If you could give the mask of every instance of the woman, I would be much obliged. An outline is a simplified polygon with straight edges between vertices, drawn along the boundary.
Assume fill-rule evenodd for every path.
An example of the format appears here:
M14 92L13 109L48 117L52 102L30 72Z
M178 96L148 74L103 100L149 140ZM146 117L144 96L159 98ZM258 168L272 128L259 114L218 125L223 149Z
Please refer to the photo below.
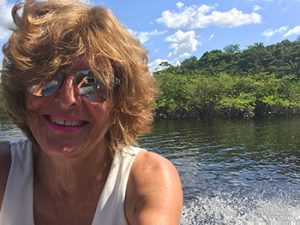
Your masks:
M45 225L49 224L62 225L121 225L125 224L136 225L178 224L182 205L182 193L180 181L175 168L169 161L158 155L136 147L137 136L147 131L152 118L151 105L157 93L154 81L148 70L146 53L137 40L133 38L108 10L100 7L92 8L74 1L42 1L28 0L23 3L16 4L12 11L15 27L9 40L3 49L4 57L2 75L3 95L6 101L6 109L16 125L23 130L29 140L10 143L0 143L0 225Z

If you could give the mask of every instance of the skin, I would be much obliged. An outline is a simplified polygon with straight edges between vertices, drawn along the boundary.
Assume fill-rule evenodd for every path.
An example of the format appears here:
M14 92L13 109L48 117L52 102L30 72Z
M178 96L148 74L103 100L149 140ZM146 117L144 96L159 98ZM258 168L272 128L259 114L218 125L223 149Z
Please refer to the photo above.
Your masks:
M125 205L125 210L129 224L132 225L179 225L182 206L182 188L178 174L172 163L166 159L154 153L146 152L141 152L138 156L133 165L127 188L127 195Z
M27 120L31 130L38 143L34 148L38 153L34 155L34 209L35 225L56 224L91 225L99 198L107 178L112 160L112 156L106 147L104 136L109 127L109 115L112 109L111 99L104 101L88 102L79 96L74 87L73 78L70 74L66 79L61 88L52 95L40 98L29 94L26 97ZM130 225L175 225L179 224L182 202L182 190L180 181L177 171L170 161L154 153L142 151L137 157L132 166L126 192L125 209L127 220ZM0 143L0 207L2 202L10 165L10 158L9 145L5 143ZM74 131L65 131L51 127L50 117L59 119L64 118L88 122L81 128ZM84 69L88 66L84 63L77 69Z

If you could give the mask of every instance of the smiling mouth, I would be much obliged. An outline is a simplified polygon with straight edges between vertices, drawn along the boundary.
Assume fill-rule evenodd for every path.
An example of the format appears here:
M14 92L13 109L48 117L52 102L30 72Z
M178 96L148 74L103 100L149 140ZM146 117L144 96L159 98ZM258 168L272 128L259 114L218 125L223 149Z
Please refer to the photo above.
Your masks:
M58 117L45 116L47 120L53 124L61 126L70 127L81 127L87 124L88 123L87 121L79 120L69 120L57 118Z

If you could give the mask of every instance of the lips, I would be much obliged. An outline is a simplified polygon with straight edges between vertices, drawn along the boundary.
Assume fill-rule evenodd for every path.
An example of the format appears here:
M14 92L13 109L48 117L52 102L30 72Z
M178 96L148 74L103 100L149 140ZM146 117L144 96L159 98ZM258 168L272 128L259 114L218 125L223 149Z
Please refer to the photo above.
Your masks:
M46 115L43 117L45 117L50 127L54 128L53 129L65 132L71 132L79 130L83 127L88 124L88 121L87 121L72 117L68 117L60 115Z
M53 123L59 125L63 126L67 126L76 127L85 125L87 123L86 121L78 120L67 120L61 119L54 117L49 117L48 120Z

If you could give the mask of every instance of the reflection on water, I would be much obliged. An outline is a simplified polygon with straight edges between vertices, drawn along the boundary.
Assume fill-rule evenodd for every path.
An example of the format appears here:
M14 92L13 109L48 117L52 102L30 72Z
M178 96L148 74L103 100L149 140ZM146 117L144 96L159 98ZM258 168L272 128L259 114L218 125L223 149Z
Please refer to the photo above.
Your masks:
M182 224L300 224L300 119L292 119L290 120L264 121L227 121L217 120L209 122L194 121L167 121L159 122L154 125L152 133L141 138L142 145L146 148L160 153L174 162L179 171L183 185L185 201L185 207L183 213Z
M227 121L217 120L208 122L196 121L161 121L155 123L151 133L140 138L141 145L145 148L159 153L171 160L176 166L180 174L183 185L185 204L182 217L182 225L207 224L300 224L300 119L288 119L272 121ZM14 140L23 137L20 131L11 124L0 120L0 140Z
M2 114L4 113L0 111L0 141L7 140L11 141L15 140L24 139L25 137L21 131L13 124Z

